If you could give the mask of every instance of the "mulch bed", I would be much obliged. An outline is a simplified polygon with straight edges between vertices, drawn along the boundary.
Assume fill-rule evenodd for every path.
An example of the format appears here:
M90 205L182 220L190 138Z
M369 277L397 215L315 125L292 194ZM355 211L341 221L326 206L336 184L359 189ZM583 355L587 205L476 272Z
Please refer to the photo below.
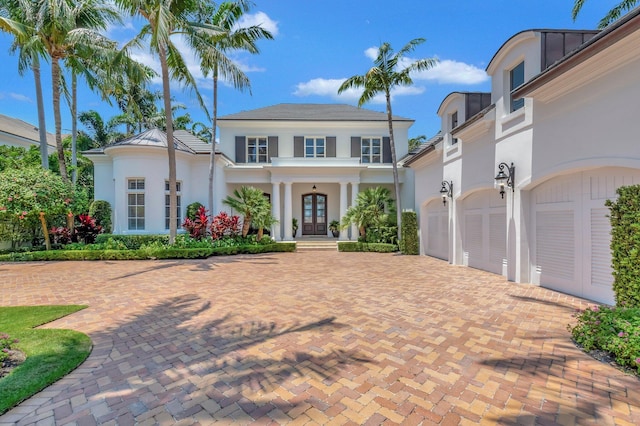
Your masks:
M1 378L7 375L15 368L25 361L26 356L23 352L13 349L11 353L7 359L0 363L0 378Z

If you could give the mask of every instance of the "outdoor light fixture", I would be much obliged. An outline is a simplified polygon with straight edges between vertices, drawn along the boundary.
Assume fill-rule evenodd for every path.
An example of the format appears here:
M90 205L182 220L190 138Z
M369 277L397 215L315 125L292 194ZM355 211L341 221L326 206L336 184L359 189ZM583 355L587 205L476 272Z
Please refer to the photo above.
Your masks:
M496 183L500 186L500 192L501 198L504 198L505 190L505 185L511 188L514 193L514 188L515 168L514 164L507 165L507 163L503 162L498 165L499 171L495 178Z
M317 189L315 183L312 188L313 192L315 193Z
M442 181L441 187L440 191L439 191L442 197L443 205L447 206L446 205L446 203L447 197L452 198L453 194L453 183L451 180L450 182L446 181Z

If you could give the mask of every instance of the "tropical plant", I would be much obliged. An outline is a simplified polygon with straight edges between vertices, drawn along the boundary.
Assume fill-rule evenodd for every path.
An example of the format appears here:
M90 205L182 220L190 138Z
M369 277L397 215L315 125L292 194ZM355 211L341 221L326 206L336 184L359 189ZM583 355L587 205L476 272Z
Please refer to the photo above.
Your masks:
M341 222L341 228L346 228L352 224L359 228L360 236L364 239L366 239L368 228L373 228L385 226L389 224L389 212L394 208L392 199L390 196L390 192L387 188L381 187L369 188L359 193L356 199L356 204L348 208L346 213Z
M268 208L269 212L271 208L269 201L264 195L263 191L257 188L249 186L243 186L239 189L234 189L233 196L227 196L222 202L243 215L242 237L246 237L251 226L252 220L256 217L261 217Z
M213 240L218 240L227 237L235 238L240 232L240 224L239 217L235 215L231 216L224 212L220 212L219 214L213 217L210 229L211 236Z
M201 203L197 202L193 202L188 205L186 209L186 217L192 220L194 220L195 219L199 209L204 206Z
M86 128L89 136L92 140L92 144L94 148L103 147L113 142L125 137L125 135L117 130L117 128L121 123L120 117L118 116L112 118L105 123L100 114L94 110L90 110L79 113L78 119Z
M116 0L116 4L127 14L136 17L140 17L147 21L136 38L128 46L139 45L147 36L150 40L150 50L157 55L160 60L164 107L166 122L167 141L173 141L174 126L173 122L171 102L170 80L174 79L191 88L199 101L202 108L206 112L206 107L198 90L194 79L179 49L172 41L172 37L181 34L197 54L201 52L197 48L205 45L203 37L223 33L219 29L203 23L192 21L198 11L202 10L207 3L203 0L172 1L168 0ZM167 143L169 178L169 208L170 212L169 225L169 237L171 245L175 240L177 229L176 156L174 143Z
M269 202L260 205L259 209L255 212L252 221L252 226L257 229L257 234L256 241L261 241L263 237L265 229L270 229L274 225L278 223L278 220L272 215L271 210L271 206Z
M368 70L366 74L353 76L344 81L338 90L339 94L349 89L356 88L363 88L363 92L358 101L358 107L372 100L377 94L381 93L385 96L390 142L390 146L393 172L395 200L398 206L397 213L397 223L398 227L397 236L400 240L401 213L400 209L402 205L400 195L400 190L395 143L393 128L393 118L391 102L391 90L397 86L409 86L413 84L411 73L428 70L438 62L435 58L422 59L406 64L405 55L413 51L416 47L424 42L424 38L417 38L412 40L395 54L390 44L385 42L379 46L374 66Z
M606 27L618 19L619 19L623 12L631 10L638 2L638 0L623 0L618 4L608 11L608 12L600 21L598 27L601 29ZM575 0L574 5L572 11L572 17L574 21L582 9L585 2L585 0Z
M416 149L420 147L427 139L425 135L420 135L416 137L414 137L409 139L408 144L409 142L409 151L415 150Z
M208 230L209 226L209 217L207 212L204 206L200 206L197 211L193 220L188 217L186 218L181 226L189 233L190 237L198 241L204 239L207 235Z
M230 83L233 87L242 91L246 89L250 90L250 83L249 79L239 66L226 56L227 51L240 50L255 54L260 52L255 43L261 39L273 39L272 34L261 26L239 27L238 22L245 12L249 11L250 2L245 0L222 2L215 11L209 7L202 10L203 18L224 32L220 34L211 36L200 49L207 53L202 57L201 67L205 77L211 71L213 83L212 125L210 135L211 150L209 168L209 183L208 204L211 211L215 208L213 204L214 196L215 155L217 120L218 82L220 78Z
M36 10L37 2L29 2L17 0L0 0L0 30L11 33L15 38L11 48L12 52L19 51L18 71L22 76L28 68L33 72L35 85L38 120L39 142L41 164L44 169L48 169L48 147L40 68L40 56L42 52L35 32Z

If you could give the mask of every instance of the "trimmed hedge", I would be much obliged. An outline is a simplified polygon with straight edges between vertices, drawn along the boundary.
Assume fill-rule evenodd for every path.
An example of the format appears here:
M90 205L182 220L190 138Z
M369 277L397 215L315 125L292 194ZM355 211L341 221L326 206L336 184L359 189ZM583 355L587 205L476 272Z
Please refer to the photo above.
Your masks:
M394 244L380 243L347 242L346 242L338 242L338 251L343 252L370 252L387 253L398 252L398 246Z
M147 235L131 235L99 234L96 238L95 244L102 244L107 242L110 238L117 242L121 242L130 250L134 250L138 249L143 245L148 245L154 243L169 244L169 234Z
M102 226L104 232L108 233L112 232L112 224L111 220L112 210L109 202L102 200L95 200L90 204L89 211L89 215L96 220L98 225Z
M0 255L0 261L40 261L117 260L175 259L200 259L218 255L251 254L274 252L295 252L295 243L276 243L261 245L250 245L231 247L205 248L195 248L185 249L179 248L120 250L56 250L32 252L17 252Z
M635 307L640 307L640 185L618 187L616 191L619 197L616 201L607 200L605 204L610 209L611 237L612 266L614 279L613 288L617 305L628 308Z
M403 211L402 214L401 239L400 243L401 252L406 255L419 255L419 243L418 234L417 215L415 211Z

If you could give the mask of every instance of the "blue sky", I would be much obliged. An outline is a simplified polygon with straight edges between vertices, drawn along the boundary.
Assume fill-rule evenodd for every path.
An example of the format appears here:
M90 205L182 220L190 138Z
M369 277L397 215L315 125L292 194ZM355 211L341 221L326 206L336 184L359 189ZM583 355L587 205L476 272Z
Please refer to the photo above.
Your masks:
M486 0L436 1L420 0L255 0L255 5L247 19L248 24L260 23L274 34L275 40L259 42L260 55L237 54L233 56L252 81L252 94L240 92L223 85L219 93L219 116L281 103L336 103L357 104L358 93L337 94L337 88L344 79L357 74L364 74L372 65L371 53L383 42L389 42L397 52L409 40L420 37L427 40L408 56L412 59L435 57L441 62L433 70L414 76L414 86L392 94L393 114L415 119L415 123L409 131L410 138L420 135L431 136L439 130L440 124L436 111L444 97L453 91L490 91L490 82L484 70L494 54L509 37L525 29L595 29L600 18L620 0L588 0L575 23L571 18L572 0ZM0 113L37 124L37 117L33 76L29 73L22 77L18 75L16 57L9 54L11 36L0 33L0 49L3 65L0 70ZM100 100L99 96L81 86L79 93L79 111L96 110L106 119L119 113L117 109ZM184 105L194 121L207 122L192 94L173 84L172 93L176 100ZM49 66L43 63L43 84L48 131L54 131ZM135 34L136 22L127 21L123 27L111 28L108 33L111 38L125 43ZM202 76L195 61L189 58L192 71L198 79L200 91L210 105L212 82ZM158 70L154 60L146 51L139 51L135 57ZM64 132L69 132L71 124L67 105L62 108ZM375 101L363 106L374 111L384 111L384 103ZM162 89L158 79L153 89Z

